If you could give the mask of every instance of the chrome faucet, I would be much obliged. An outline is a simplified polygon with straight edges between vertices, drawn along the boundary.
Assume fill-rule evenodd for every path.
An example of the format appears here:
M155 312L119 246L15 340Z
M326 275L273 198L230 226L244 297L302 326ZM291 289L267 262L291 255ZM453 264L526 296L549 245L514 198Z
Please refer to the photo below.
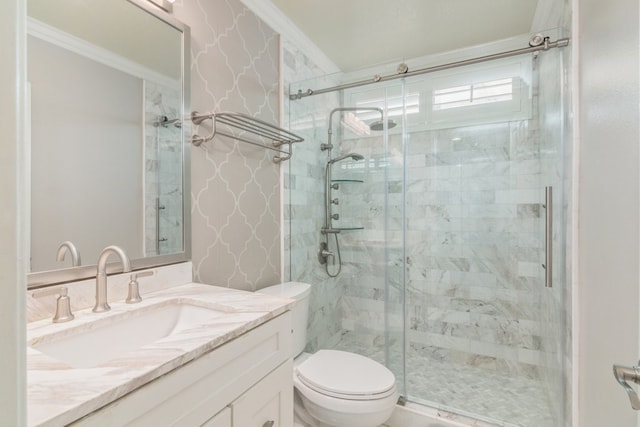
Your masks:
M92 311L98 313L110 310L110 307L107 302L107 277L106 266L108 258L112 253L118 255L123 265L123 272L130 272L131 270L129 259L123 249L117 246L107 246L101 253L98 259L96 281L96 303Z
M58 247L56 260L59 262L63 261L67 252L69 252L71 256L72 262L72 267L81 266L81 259L80 254L77 248L72 241L65 241Z

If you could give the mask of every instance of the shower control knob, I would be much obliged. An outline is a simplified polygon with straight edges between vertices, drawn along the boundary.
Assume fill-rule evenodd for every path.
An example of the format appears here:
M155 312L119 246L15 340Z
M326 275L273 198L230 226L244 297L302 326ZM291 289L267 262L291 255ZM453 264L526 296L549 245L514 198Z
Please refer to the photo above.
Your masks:
M335 198L332 200L332 204L337 205L339 205L339 200L338 198Z
M331 188L337 190L339 189L339 184L337 183L335 183L331 185Z
M335 220L339 220L339 214L336 213L336 214L331 215L331 218Z
M323 265L327 263L327 259L330 257L334 257L335 256L334 252L328 250L328 244L325 242L321 242L320 247L320 249L318 253L318 259L319 263Z

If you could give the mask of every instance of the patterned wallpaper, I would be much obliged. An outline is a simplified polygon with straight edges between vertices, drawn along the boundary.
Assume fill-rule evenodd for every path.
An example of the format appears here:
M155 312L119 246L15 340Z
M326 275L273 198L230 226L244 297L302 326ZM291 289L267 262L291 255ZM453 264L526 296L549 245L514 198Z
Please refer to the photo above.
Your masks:
M280 281L280 166L272 163L272 152L217 136L213 141L193 148L191 156L192 254L195 281L247 290L254 290ZM279 107L279 37L238 0L185 0L174 3L174 16L191 27L191 110L216 112L227 111L244 113L277 124ZM204 134L210 129L202 129L199 133Z

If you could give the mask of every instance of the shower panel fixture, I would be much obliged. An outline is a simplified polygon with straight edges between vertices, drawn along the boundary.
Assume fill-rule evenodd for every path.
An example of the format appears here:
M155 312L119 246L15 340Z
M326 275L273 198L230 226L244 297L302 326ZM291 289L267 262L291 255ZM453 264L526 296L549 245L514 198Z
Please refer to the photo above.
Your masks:
M372 111L380 113L380 119L369 125L371 130L376 131L385 130L393 127L397 124L391 120L385 121L383 109L379 108L340 107L332 110L329 117L328 136L327 143L321 143L321 151L327 151L327 160L325 168L325 180L324 185L325 201L325 218L324 225L321 230L324 240L320 244L320 249L318 253L318 259L321 264L325 265L325 270L330 277L335 277L340 273L342 265L339 245L338 234L343 230L339 227L334 227L332 223L340 218L338 213L332 213L332 207L339 204L339 198L332 198L332 190L337 190L340 184L332 182L332 167L334 164L347 159L351 159L357 161L363 160L364 156L358 153L350 152L333 158L331 153L333 148L332 136L333 132L332 127L332 121L334 113L339 112L353 112ZM330 234L332 235L335 243L335 252L329 249ZM329 261L330 257L333 261L333 265L337 265L337 271L331 272L329 268Z

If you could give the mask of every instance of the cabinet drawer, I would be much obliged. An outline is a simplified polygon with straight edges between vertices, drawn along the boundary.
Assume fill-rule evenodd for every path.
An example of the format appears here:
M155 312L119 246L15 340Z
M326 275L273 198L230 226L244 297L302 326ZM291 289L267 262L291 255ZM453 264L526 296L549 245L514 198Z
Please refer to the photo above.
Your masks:
M292 427L293 423L293 361L289 359L239 398L231 406L233 423L233 427Z
M75 422L73 426L102 426L106 425L155 426L161 425L200 426L285 361L291 357L291 321L290 312L286 313L254 329L193 361L188 363Z
M215 416L209 420L204 423L201 427L232 427L231 412L231 408L226 408Z

